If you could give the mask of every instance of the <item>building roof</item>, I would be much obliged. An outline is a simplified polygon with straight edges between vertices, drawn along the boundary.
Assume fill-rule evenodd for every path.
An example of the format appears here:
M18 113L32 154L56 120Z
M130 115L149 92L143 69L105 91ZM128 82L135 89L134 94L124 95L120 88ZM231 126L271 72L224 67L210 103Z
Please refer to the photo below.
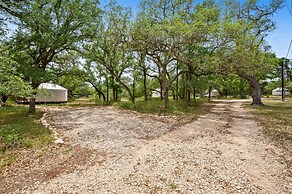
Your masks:
M282 91L282 88L276 88L273 90L271 90L276 92L277 91ZM288 89L284 88L285 91L288 91Z
M43 83L41 84L40 84L38 88L42 89L55 90L66 90L67 92L67 89L61 86L56 84L47 83Z

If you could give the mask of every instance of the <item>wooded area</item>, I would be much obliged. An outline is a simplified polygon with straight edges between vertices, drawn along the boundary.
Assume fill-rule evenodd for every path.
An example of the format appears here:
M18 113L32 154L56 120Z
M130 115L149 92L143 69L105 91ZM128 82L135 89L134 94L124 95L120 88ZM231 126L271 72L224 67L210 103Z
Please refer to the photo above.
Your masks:
M35 112L35 98L39 84L46 82L52 82L63 86L68 89L70 97L88 96L94 94L105 101L118 101L126 97L134 103L136 98L142 98L146 101L150 98L152 91L158 91L165 107L169 108L169 98L180 99L184 100L188 103L197 96L204 96L206 92L215 89L223 96L245 97L251 95L253 105L262 105L261 94L270 94L272 89L279 86L280 68L283 63L286 70L286 88L292 90L292 68L291 61L284 59L279 59L273 54L265 41L266 36L277 27L272 19L273 14L284 4L281 0L273 0L270 4L262 5L253 0L249 0L242 3L238 1L223 1L219 3L211 0L206 0L201 3L196 3L191 0L141 0L139 8L135 13L129 8L120 5L113 1L106 5L102 5L96 0L76 0L64 1L60 0L12 1L1 0L0 9L1 13L0 82L0 90L1 104L5 102L8 96L25 97L30 99L29 112Z

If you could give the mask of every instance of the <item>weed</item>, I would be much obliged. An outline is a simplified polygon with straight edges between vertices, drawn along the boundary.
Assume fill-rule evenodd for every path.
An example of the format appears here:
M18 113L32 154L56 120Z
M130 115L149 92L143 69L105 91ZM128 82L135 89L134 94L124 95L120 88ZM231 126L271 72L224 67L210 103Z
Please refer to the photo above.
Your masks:
M170 185L171 189L175 189L174 190L178 188L178 185L175 183L171 183Z

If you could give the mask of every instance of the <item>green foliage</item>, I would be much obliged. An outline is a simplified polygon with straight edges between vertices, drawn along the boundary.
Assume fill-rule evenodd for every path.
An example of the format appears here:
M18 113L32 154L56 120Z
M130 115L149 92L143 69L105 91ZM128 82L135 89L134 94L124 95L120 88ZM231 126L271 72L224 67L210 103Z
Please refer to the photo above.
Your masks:
M3 47L2 47L0 51L1 52L0 59L0 97L3 95L8 96L27 97L31 96L32 92L32 90L28 84L28 83L24 82L23 79L23 75L17 72L17 68L19 67L19 64L13 60L11 56L9 55L7 51L1 51L7 48Z
M103 84L105 85L107 89L111 88L113 91L113 100L117 101L120 88L125 89L130 97L131 101L135 100L131 87L133 80L126 75L133 74L133 53L129 52L129 48L127 46L127 42L129 39L128 33L129 29L128 27L131 23L131 10L128 8L120 6L115 1L110 1L106 7L103 14L103 20L101 24L101 28L95 39L84 46L85 52L83 53L88 62L85 65L85 72L88 74L87 79L89 83L93 86L98 93L103 94L103 88L100 86L102 81L97 79L104 78Z
M77 0L67 1L51 0L47 1L41 0L31 1L27 0L21 1L9 1L1 0L0 12L9 18L13 23L17 24L17 30L13 33L9 43L14 49L11 53L16 53L14 60L20 64L18 71L24 75L24 79L35 89L39 86L40 83L45 82L51 79L50 74L46 71L48 64L52 62L54 58L60 54L70 50L79 50L82 43L92 40L99 28L101 10L98 8L99 2L98 0ZM29 111L35 112L35 108L34 101L31 101Z
M281 0L274 0L266 4L252 0L241 3L237 1L220 1L206 0L197 2L192 0L142 0L136 18L133 19L131 9L120 5L115 1L110 1L102 10L98 8L99 4L98 0L84 0L60 1L56 0L16 1L10 1L1 0L0 12L19 27L12 35L8 44L13 48L9 53L15 53L11 58L19 64L15 71L35 89L42 82L52 80L69 89L70 96L88 96L95 90L105 101L110 99L117 101L123 97L128 97L134 102L136 97L147 96L148 91L161 87L165 106L168 107L169 95L172 91L178 97L186 98L189 104L191 93L198 90L202 94L211 86L215 88L221 93L230 93L243 96L248 93L249 88L244 81L238 78L236 74L249 81L255 90L252 96L260 97L259 81L265 79L272 74L278 62L275 56L269 52L264 40L268 33L276 28L272 16L281 6ZM228 78L209 75L215 73L224 75ZM179 83L175 87L176 79ZM94 90L89 89L89 84Z
M87 83L88 77L90 77L85 70L79 69L82 65L81 59L80 55L76 52L68 52L58 56L54 59L54 63L49 64L48 68L48 72L50 75L52 81L56 84L60 85L68 90L68 96L70 99L74 98L87 97L93 93L93 89Z

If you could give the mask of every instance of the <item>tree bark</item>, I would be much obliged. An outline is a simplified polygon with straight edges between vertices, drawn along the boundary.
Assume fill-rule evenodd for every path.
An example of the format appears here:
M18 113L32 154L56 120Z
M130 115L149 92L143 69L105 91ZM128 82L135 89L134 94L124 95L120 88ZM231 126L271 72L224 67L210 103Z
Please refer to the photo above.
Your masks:
M187 83L185 84L187 84L186 88L186 92L187 104L190 105L191 99L191 85L190 87L192 80L192 76L189 72L187 75Z
M251 86L253 91L252 92L252 105L264 105L261 100L261 87L256 77L254 76L253 76L246 74L242 73L238 73L239 76L245 79L249 82Z
M31 98L29 102L29 113L35 113L36 111L35 102L35 98Z
M88 81L92 86L92 88L93 86L95 90L99 95L99 99L101 94L101 97L102 95L104 102L106 99L105 94L92 82L89 80Z
M212 88L210 85L208 95L208 101L210 104L211 100L211 96Z
M179 78L177 75L176 82L176 94L175 92L176 96L176 102L178 102L179 94ZM178 65L176 69L176 73L178 76Z
M163 101L163 92L164 88L163 90L163 85L162 81L159 81L160 85L160 100Z
M119 97L118 92L118 88L116 88L115 99L115 101L118 101L118 95Z
M147 95L147 72L146 68L143 68L143 80L144 94L144 101L147 101L148 100Z
M167 82L167 66L168 65L164 64L162 66L162 72L163 70L162 74L163 72L162 78L163 94L165 108L169 108L169 88Z
M131 101L135 101L136 89L135 90L136 86L136 80L134 76L132 87L132 92L134 100L133 98Z
M108 80L106 80L106 100L108 103L109 99L109 85ZM107 79L109 78L105 78Z
M29 113L34 113L36 112L35 99L36 101L35 97L37 93L38 92L33 92L33 95L34 97L30 99L29 104ZM37 89L40 84L38 81L34 80L32 82L32 87L35 91Z
M194 85L193 90L193 97L195 103L196 101L196 87Z

